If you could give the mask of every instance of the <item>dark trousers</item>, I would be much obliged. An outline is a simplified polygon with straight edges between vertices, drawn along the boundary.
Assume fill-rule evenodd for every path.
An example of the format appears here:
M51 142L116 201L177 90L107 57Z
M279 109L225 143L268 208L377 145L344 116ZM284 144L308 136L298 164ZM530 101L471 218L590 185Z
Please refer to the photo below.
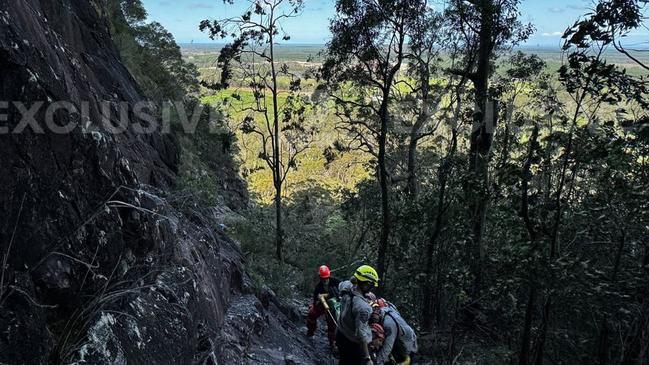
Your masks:
M335 343L336 335L336 327L335 323L329 314L327 314L325 308L319 303L315 304L310 305L307 317L307 327L309 335L313 335L317 328L317 321L320 316L325 315L326 320L327 324L327 333L330 345L333 345Z
M338 365L364 365L365 363L364 359L365 355L361 344L354 342L350 340L343 334L339 330L336 333L336 342L338 347L339 353L339 360Z

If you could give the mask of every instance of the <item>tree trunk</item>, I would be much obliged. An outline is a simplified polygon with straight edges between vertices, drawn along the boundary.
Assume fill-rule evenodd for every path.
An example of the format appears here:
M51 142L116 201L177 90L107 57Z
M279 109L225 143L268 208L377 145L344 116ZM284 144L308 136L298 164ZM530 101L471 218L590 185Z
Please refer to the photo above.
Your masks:
M570 160L569 157L572 152L574 137L573 131L571 129L569 138L564 153L555 199L556 210L550 234L550 246L549 263L554 262L558 253L559 229L561 224L562 210L562 202L561 197L566 184L566 174ZM549 323L549 318L551 313L552 299L552 294L549 293L543 307L543 315L539 338L537 344L535 355L535 365L542 365L543 363L545 344ZM571 126L575 126L584 94L577 101L577 107L573 117ZM551 274L550 281L551 283L555 282L554 275ZM574 178L574 170L573 172L573 180Z
M493 30L494 4L488 0L481 0L479 4L480 10L481 26L479 34L479 45L476 71L472 79L475 89L475 104L473 128L470 138L469 170L471 175L469 183L468 198L472 200L470 204L471 224L471 232L468 250L470 266L473 282L469 292L472 299L476 300L480 297L482 288L482 275L484 255L483 238L488 200L488 164L496 118L492 115L493 125L488 125L487 118L488 81L490 74L490 60L493 49ZM495 104L493 110L496 110Z
M437 200L437 207L435 215L434 226L427 246L426 255L426 279L422 281L421 289L424 294L422 317L425 330L431 330L434 324L434 320L437 316L435 312L435 301L439 290L438 283L432 286L431 279L433 275L433 270L439 270L439 259L437 265L433 265L433 258L435 255L435 250L438 245L437 242L442 229L443 217L446 210L445 205L447 181L452 168L452 162L449 160L454 156L457 145L457 131L453 128L451 145L448 153L446 157L442 162L438 170L438 176L439 190ZM441 253L438 247L437 252L438 259ZM435 276L439 281L439 273Z
M281 184L280 188L276 190L275 202L276 224L276 255L277 259L281 262L283 261L283 241L282 210L281 206L282 202L281 193Z
M379 110L380 128L378 139L379 148L378 159L379 180L381 195L382 225L379 245L378 249L377 268L381 283L385 281L387 266L387 256L391 226L391 214L389 206L390 199L389 182L390 177L387 168L387 144L388 130L390 126L390 120L389 107L391 90L394 79L401 68L403 57L403 47L405 40L404 25L401 23L401 28L396 32L400 33L397 46L399 51L395 53L396 63L386 71L382 92L381 106Z
M536 345L535 354L534 365L543 365L545 345L548 329L551 310L552 298L549 294L543 307L543 313L541 326L540 331L539 338Z
M625 246L626 240L626 233L624 229L621 229L621 233L620 235L619 242L615 258L613 270L611 279L614 281L618 280L617 279L617 275L618 275L621 263L621 260Z
M518 365L529 365L530 352L531 330L532 326L533 314L534 309L536 300L536 293L537 291L533 284L530 284L530 288L528 300L526 307L525 320L523 328L523 332L521 338L521 342Z
M382 222L380 239L378 251L378 259L377 268L381 281L384 281L387 267L387 258L388 244L391 227L391 217L389 207L389 190L388 181L389 177L387 172L386 159L387 127L388 129L388 106L389 90L384 92L384 99L380 110L381 126L378 140L379 146L378 166L379 170L379 180L381 196L381 204Z
M407 177L408 175L407 184L407 190L411 197L415 198L418 194L418 184L416 172L416 155L417 151L418 139L413 131L411 134L409 145L408 154Z
M610 344L611 346L609 335L610 330L609 326L608 321L604 319L601 322L601 329L598 337L596 350L597 354L595 364L600 365L609 365L610 351Z
M429 117L430 111L429 99L430 87L429 82L430 76L430 72L428 68L428 64L424 63L420 67L419 71L421 87L422 107L416 121L411 130L408 153L408 163L407 167L408 181L408 192L412 197L416 197L418 194L418 187L416 155L418 143L420 138L420 134L422 129Z
M498 172L497 182L495 186L494 198L498 199L501 198L502 191L502 187L504 184L504 179L509 173L505 168L509 159L511 140L512 138L510 129L511 121L514 111L514 107L515 97L505 105L501 104L500 108L506 111L505 117L503 121L504 126L503 131L502 146L496 169Z
M274 45L273 34L269 34L269 38L270 60L272 76L273 120L274 121L272 141L273 143L273 158L274 166L273 177L275 190L275 194L276 232L276 254L277 258L281 263L283 260L283 251L284 237L282 219L282 185L283 181L282 170L281 145L281 133L278 102L278 96L277 77L274 60Z
M535 126L529 141L528 153L522 170L521 213L529 238L531 246L530 255L533 258L536 250L536 241L537 237L535 225L530 216L528 195L529 185L531 178L531 166L538 137L539 127ZM518 365L529 365L530 352L531 332L534 308L536 304L537 289L533 279L537 276L533 266L530 272L529 283L529 292L528 301L526 306L525 319L522 333Z
M521 187L521 214L528 234L531 247L531 254L533 255L536 248L536 241L537 237L535 225L530 216L529 211L529 198L528 194L529 188L529 183L531 179L531 167L534 154L535 145L537 142L539 130L538 126L535 126L530 137L528 153L523 167Z

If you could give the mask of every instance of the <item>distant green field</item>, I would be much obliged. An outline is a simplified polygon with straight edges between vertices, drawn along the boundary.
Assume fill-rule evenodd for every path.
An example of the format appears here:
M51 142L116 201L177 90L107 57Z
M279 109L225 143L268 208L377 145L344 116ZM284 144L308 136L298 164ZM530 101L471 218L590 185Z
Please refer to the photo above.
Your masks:
M280 62L318 62L322 60L321 52L325 49L323 45L293 45L289 46L279 45L275 49L276 59ZM212 67L216 65L216 60L223 45L213 44L181 44L181 49L185 59L195 64L200 68L205 67Z
M323 53L325 49L325 45L278 45L275 50L278 62L294 62L294 66L299 66L303 63L307 62L316 64L322 61ZM181 44L181 49L186 60L190 61L200 68L204 68L215 67L217 58L222 45L216 44ZM558 69L562 63L564 55L558 47L554 48L546 47L521 47L517 49L530 54L536 54L547 63L549 69L554 70ZM605 57L608 62L627 68L630 73L638 75L644 75L648 74L642 68L631 61L626 56L612 50L605 53ZM635 52L634 56L642 61L649 63L649 56L647 53Z

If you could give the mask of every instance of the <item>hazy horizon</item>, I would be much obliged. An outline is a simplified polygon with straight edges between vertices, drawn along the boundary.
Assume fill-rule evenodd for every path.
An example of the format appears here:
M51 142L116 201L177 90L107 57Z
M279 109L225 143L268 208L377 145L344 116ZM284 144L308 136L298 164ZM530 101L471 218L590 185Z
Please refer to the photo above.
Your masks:
M203 19L215 19L238 15L247 7L247 1L241 1L233 5L223 4L223 0L179 0L175 1L143 0L150 20L159 22L172 33L179 44L218 44L209 39L208 35L199 31L198 26ZM521 14L520 20L525 23L531 23L535 28L535 32L523 45L537 47L561 47L561 37L566 29L593 7L592 0L575 0L571 1L553 0L540 1L522 0L520 7ZM323 45L330 37L328 20L335 16L334 0L306 0L304 10L300 17L288 19L283 26L292 39L285 44L306 45ZM627 46L636 46L649 42L649 31L638 31L628 36L625 42ZM431 1L432 6L443 7L443 2Z

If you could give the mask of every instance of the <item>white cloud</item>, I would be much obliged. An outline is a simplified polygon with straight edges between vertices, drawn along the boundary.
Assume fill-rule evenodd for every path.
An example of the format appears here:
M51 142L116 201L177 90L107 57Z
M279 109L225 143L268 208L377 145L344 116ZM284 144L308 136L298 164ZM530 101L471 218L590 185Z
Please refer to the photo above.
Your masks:
M542 33L542 36L547 37L563 36L563 32L556 31L551 33L547 32Z
M588 9L588 7L584 4L580 5L574 4L570 4L566 6L568 7L567 8L574 10L576 10L583 11Z

